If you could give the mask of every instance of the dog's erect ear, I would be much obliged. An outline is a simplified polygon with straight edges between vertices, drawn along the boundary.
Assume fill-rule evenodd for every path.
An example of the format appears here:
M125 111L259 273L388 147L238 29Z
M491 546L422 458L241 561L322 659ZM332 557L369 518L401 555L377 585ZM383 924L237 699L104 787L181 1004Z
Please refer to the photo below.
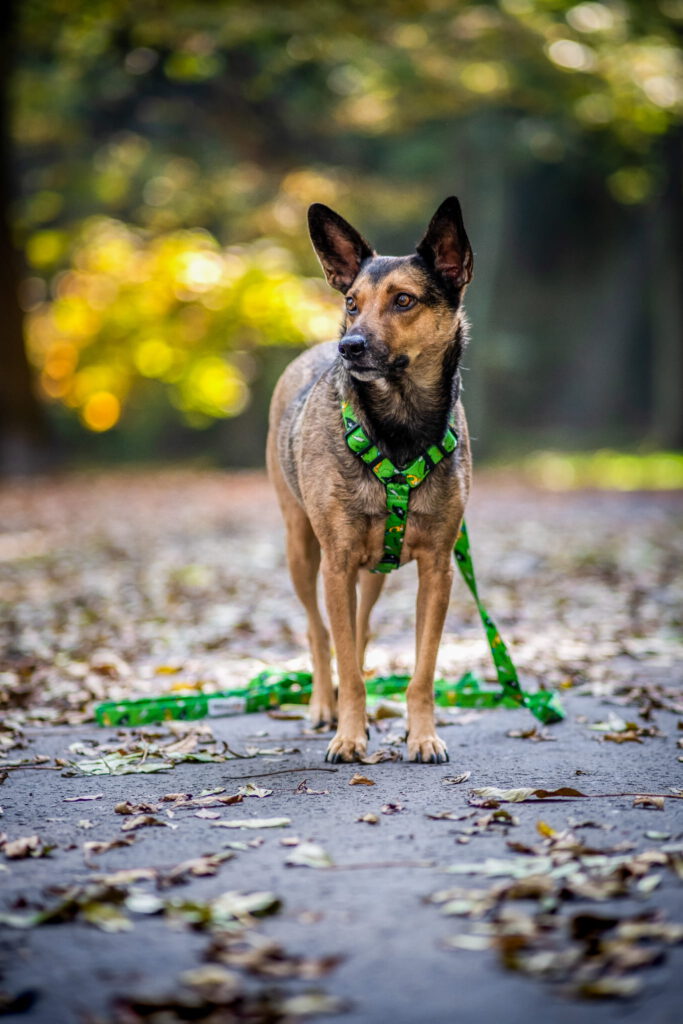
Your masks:
M471 281L473 270L473 253L464 226L460 204L456 197L449 197L440 206L434 215L424 236L416 248L417 253L426 263L455 287L462 288Z
M328 282L333 287L345 294L357 275L363 260L375 254L364 238L344 219L325 205L316 203L310 206L308 216L310 236Z

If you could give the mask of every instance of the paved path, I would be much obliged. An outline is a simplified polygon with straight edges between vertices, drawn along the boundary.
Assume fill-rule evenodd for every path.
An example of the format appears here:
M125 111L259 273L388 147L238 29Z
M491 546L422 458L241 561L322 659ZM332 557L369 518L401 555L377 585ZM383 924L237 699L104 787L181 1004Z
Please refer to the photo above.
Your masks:
M402 761L331 768L322 762L326 738L307 733L305 722L257 715L211 721L215 738L239 753L284 749L285 753L255 753L250 759L179 764L162 774L83 776L42 768L8 770L0 788L1 828L9 842L35 834L55 848L49 857L0 858L0 910L21 915L58 902L55 886L81 886L98 875L139 867L161 872L191 858L244 844L211 875L159 890L154 878L121 882L123 895L139 892L165 900L207 901L225 892L269 891L283 900L279 912L249 923L249 932L279 941L291 956L340 958L339 964L319 979L251 976L227 957L239 985L251 993L277 992L266 1009L233 1002L231 1010L195 1010L197 1020L284 1020L275 1006L294 994L316 990L346 1006L324 1018L335 1024L411 1023L417 1020L515 1024L541 1018L559 1024L624 1020L679 1024L683 944L662 945L662 961L618 975L639 981L642 989L629 1000L584 1001L567 992L577 985L505 968L499 949L512 950L527 922L546 912L547 940L536 932L534 950L566 950L572 945L552 923L582 913L624 919L658 910L670 921L683 923L683 801L673 798L683 785L680 712L648 709L642 704L620 703L624 680L662 694L682 684L681 666L657 650L637 656L614 652L609 670L620 686L609 690L595 657L596 684L585 671L564 694L568 720L548 730L551 742L507 735L534 726L527 711L462 712L441 729L450 749L451 764L419 767ZM204 963L211 935L174 922L161 912L144 914L140 897L123 910L131 929L109 933L77 919L28 929L0 928L0 988L13 1020L34 1024L128 1022L139 1018L115 1002L133 996L151 997L182 991L179 975ZM596 900L562 895L504 900L479 918L448 915L424 897L444 889L489 890L510 882L509 872L526 862L522 847L538 850L557 866L578 864L579 843L564 851L554 833L569 828L585 846L629 859L644 851L666 851L613 874L630 894ZM35 756L82 761L93 745L126 740L91 724L37 726L28 715L26 747L6 751L0 762ZM219 788L228 796L248 781L272 790L272 794L214 808L219 820L287 817L288 827L235 831L214 826L216 818L196 816L197 807L172 807L159 799L169 793L197 794ZM472 807L467 793L483 787L577 788L588 794L663 794L664 807L634 806L634 795L502 804L498 808ZM177 828L145 826L135 833L121 831L127 817L114 811L120 801L157 805L154 815ZM328 867L288 866L284 861L310 842L323 848L333 863ZM506 859L509 873L497 877L447 872L453 865L485 865L489 858ZM588 727L611 716L615 735L633 720L640 735L621 744ZM373 727L370 750L391 749L397 721L390 718ZM133 835L135 843L84 859L83 844ZM497 581L493 599L509 609L506 586ZM282 613L300 627L297 609L289 603ZM614 501L615 520L628 519L627 508ZM645 498L643 520L661 513ZM375 785L348 785L358 771ZM288 1020L298 1019L296 1003L282 1010ZM524 495L515 509L533 507L533 496ZM471 777L455 785L445 781L466 771ZM295 791L302 782L322 794ZM97 794L97 801L74 801L70 798ZM206 659L222 657L207 645ZM587 918L578 927L599 928ZM376 814L376 824L357 819ZM428 817L448 810L450 818Z

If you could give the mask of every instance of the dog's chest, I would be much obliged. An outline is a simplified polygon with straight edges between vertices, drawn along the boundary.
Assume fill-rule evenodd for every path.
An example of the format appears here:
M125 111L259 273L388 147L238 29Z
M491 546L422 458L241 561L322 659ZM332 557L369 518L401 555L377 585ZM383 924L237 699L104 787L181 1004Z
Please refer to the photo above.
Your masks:
M388 513L386 488L376 479L372 477L365 466L358 465L346 494L347 513L360 537L362 549L362 564L370 569L379 562L384 552ZM444 473L440 479L428 479L409 492L408 507L400 564L410 561L419 549L433 541L435 532L439 530L444 516L448 516L452 502L450 479Z

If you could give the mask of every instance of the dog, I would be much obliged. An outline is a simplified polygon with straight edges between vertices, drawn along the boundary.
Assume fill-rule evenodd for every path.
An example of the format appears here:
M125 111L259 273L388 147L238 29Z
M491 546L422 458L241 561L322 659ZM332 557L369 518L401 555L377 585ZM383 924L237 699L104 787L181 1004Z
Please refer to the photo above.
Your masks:
M348 433L369 443L405 483L401 470L428 450L439 460L411 492L406 519L392 528L403 534L395 562L417 561L416 666L407 690L407 744L409 761L440 764L448 760L447 747L435 730L433 688L436 660L449 599L453 573L452 553L471 485L471 457L467 425L460 395L460 363L468 332L461 300L473 272L473 258L458 199L450 197L439 206L413 255L397 257L378 256L361 234L336 212L317 202L307 212L311 239L328 283L346 297L340 340L316 345L293 360L275 387L270 409L266 462L285 522L288 566L296 593L306 610L313 667L313 684L309 713L315 727L337 727L325 756L330 763L358 761L366 755L368 734L363 666L371 610L379 597L386 574L388 489L372 468L349 447ZM317 577L320 569L338 671L338 696L332 682L330 636L317 603ZM438 453L439 442L450 433L455 449Z

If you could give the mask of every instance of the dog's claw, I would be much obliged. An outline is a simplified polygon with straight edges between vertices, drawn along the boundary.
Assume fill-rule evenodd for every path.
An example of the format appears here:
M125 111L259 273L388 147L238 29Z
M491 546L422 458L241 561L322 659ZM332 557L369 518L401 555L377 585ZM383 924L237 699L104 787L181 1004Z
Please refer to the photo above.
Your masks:
M335 719L320 719L311 722L311 728L318 731L330 731L336 728L337 723Z
M367 742L363 732L355 736L346 736L337 732L330 742L325 755L325 760L331 763L347 763L360 760L366 755Z
M414 763L429 764L439 764L449 762L449 757L446 745L437 735L431 734L419 740L414 738L408 737L408 760Z

